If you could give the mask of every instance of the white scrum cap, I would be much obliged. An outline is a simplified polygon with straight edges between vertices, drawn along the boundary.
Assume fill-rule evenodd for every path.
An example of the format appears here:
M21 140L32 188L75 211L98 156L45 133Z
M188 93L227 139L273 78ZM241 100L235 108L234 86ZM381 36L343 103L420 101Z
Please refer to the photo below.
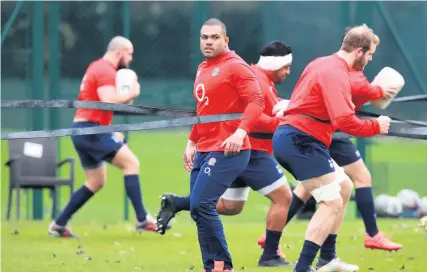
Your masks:
M392 68L388 67L384 67L377 75L372 82L373 86L374 84L383 88L391 87L396 90L396 95L389 99L382 98L371 102L372 106L382 109L386 109L395 97L401 90L405 84L405 80L401 74Z
M124 68L126 69L121 69L116 72L116 89L119 95L120 94L126 94L130 92L134 83L136 80L137 76L135 72L133 70Z
M265 70L274 71L278 70L283 67L292 63L292 54L287 54L289 55L281 56L260 56L260 58L258 62L258 64L261 68Z

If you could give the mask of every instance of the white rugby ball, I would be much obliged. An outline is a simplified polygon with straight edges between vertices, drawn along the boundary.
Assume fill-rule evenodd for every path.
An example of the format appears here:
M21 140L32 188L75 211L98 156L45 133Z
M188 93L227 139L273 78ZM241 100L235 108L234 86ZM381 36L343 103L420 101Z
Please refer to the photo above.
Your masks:
M276 117L282 117L289 104L290 100L283 99L274 105L272 112L273 115L276 115Z
M413 190L409 189L402 189L397 195L397 196L402 202L404 207L410 209L418 209L420 205L420 197L418 193Z
M375 199L375 210L378 216L391 216L395 217L400 215L400 214L403 210L403 205L401 200L397 197L386 195L383 194L378 196Z
M136 73L133 70L125 68L121 69L116 72L116 89L119 95L120 94L125 94L129 93L132 89L133 85L136 81L137 77Z
M401 90L405 84L405 80L401 74L392 68L388 67L384 67L377 75L372 82L373 86L374 84L383 88L391 87L396 89L396 94L392 98L388 99L382 98L371 102L372 106L382 109L386 109L395 97Z

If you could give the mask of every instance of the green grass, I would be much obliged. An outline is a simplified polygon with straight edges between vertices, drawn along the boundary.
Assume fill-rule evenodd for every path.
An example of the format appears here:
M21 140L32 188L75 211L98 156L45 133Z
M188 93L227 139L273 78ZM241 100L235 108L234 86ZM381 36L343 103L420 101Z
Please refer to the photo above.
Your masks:
M46 231L49 220L49 209L51 202L47 192L44 193L45 219L41 222L26 221L25 196L23 192L22 215L24 219L19 222L2 223L2 269L9 272L32 271L190 271L190 266L195 266L194 271L200 271L200 256L195 227L188 213L180 213L171 232L164 236L147 232L138 237L133 230L134 215L131 207L130 222L123 221L124 186L122 172L108 166L107 185L84 208L75 215L70 223L76 232L83 235L82 241L72 240L57 240L49 238ZM188 132L177 131L171 132L158 131L131 134L130 146L141 161L141 178L145 205L151 214L156 214L159 207L159 195L165 192L173 192L179 194L187 194L189 189L189 174L183 169L181 158ZM373 267L376 271L398 271L404 264L406 271L425 271L425 261L421 261L427 249L427 242L421 232L417 232L417 220L388 220L380 221L380 227L397 241L402 242L406 248L397 253L372 252L363 249L363 223L355 218L354 202L347 209L346 220L342 228L338 245L340 257L359 265L364 272ZM423 196L427 196L427 188L422 180L427 164L427 145L420 141L400 141L378 140L368 149L372 162L373 181L378 193L386 192L392 194L404 188L410 188L417 191ZM256 245L256 240L263 231L268 201L255 193L251 193L243 213L238 216L224 218L225 229L237 271L243 271L240 267L247 267L245 271L280 271L274 269L257 269L256 265L260 252ZM290 260L296 261L300 250L307 222L295 221L286 230L283 243L292 246L285 249ZM84 182L83 173L69 139L61 138L61 158L73 157L77 160L76 169L76 188ZM8 179L8 170L2 166L2 194L1 209L5 213ZM7 159L7 143L2 141L2 165ZM63 190L61 195L63 208L69 197L69 191ZM80 244L85 254L76 254ZM67 169L60 173L65 175ZM19 234L13 234L16 229ZM84 259L91 256L91 260Z
M14 272L51 271L71 272L82 271L113 271L117 272L142 271L168 272L173 271L190 271L190 267L195 267L194 271L200 271L201 263L195 225L188 221L189 214L183 213L178 217L174 228L164 236L153 233L144 233L139 236L134 233L132 224L104 224L100 221L82 224L73 224L75 231L83 235L81 240L60 240L46 237L46 223L25 222L17 224L2 224L2 271ZM405 271L418 272L425 272L425 252L427 252L427 240L416 226L416 221L380 220L380 226L395 240L403 243L405 247L401 252L393 253L365 250L363 246L363 226L361 222L351 221L345 222L339 237L338 251L341 258L359 265L362 272L372 268L376 271L397 271L405 265ZM288 269L263 269L256 266L261 250L257 248L256 241L264 229L263 221L248 223L225 220L225 228L236 271L292 271ZM289 226L284 235L282 244L289 260L296 261L301 248L307 221L295 221ZM16 228L19 234L12 234Z

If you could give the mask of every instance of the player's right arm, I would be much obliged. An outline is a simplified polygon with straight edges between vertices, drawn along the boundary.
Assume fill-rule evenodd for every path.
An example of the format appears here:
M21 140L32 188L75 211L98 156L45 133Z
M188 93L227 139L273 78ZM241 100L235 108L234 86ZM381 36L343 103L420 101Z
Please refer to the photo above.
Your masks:
M126 104L130 102L139 95L140 90L139 92L140 86L137 84L135 84L132 91L126 94L117 94L115 86L111 86L103 85L105 86L98 87L97 92L99 97L102 102L113 103L122 104Z
M360 137L368 137L376 135L380 133L388 133L387 117L381 117L376 120L363 120L358 118L355 113L354 106L351 100L351 89L350 82L348 79L348 75L343 71L328 71L317 75L317 79L323 98L326 107L333 126L343 132L352 135Z
M184 165L185 169L190 172L193 166L195 154L196 154L196 149L199 136L197 128L197 125L193 125L184 153L183 157Z
M136 80L131 91L125 94L118 94L116 90L115 79L115 75L108 72L101 68L102 69L97 69L93 71L93 76L98 86L97 91L100 101L104 102L111 103L125 104L130 102L139 95L140 90L140 86Z

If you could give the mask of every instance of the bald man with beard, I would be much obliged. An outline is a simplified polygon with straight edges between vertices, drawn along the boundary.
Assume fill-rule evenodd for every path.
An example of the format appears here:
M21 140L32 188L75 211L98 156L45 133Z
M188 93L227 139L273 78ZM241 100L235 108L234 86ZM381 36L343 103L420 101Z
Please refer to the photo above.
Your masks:
M48 231L51 236L60 237L77 237L67 225L72 216L96 193L102 188L106 180L106 167L104 161L109 163L124 171L124 183L127 195L131 201L136 215L136 229L139 233L144 230L151 231L156 230L156 225L144 208L139 177L139 160L124 142L124 137L119 133L104 133L102 134L71 136L74 147L79 156L86 178L84 185L74 192L65 208L49 227ZM122 72L127 73L134 82L130 82L131 87L128 93L118 93L116 89L116 72L121 69L127 68L132 60L133 52L133 46L130 40L120 36L115 36L109 43L106 52L103 57L92 62L88 67L81 82L78 100L83 101L106 102L110 103L125 104L129 103L140 95L140 87L135 73L128 69ZM113 111L108 111L80 108L75 113L72 128L107 126L111 124L113 117Z

